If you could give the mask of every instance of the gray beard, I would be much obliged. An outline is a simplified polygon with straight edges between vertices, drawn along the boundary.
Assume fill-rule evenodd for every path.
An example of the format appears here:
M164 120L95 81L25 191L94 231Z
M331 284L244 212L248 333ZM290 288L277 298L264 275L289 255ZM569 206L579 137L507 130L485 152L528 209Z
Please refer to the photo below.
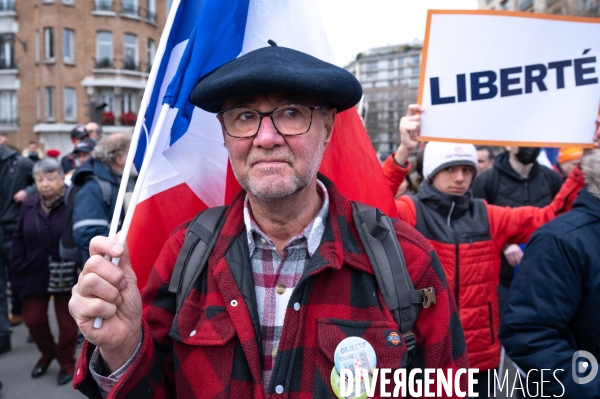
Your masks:
M587 189L590 194L596 198L600 199L600 150L594 150L589 153L584 153L584 154L580 162L580 167L582 171L587 185Z
M290 182L283 185L273 183L268 185L260 184L256 179L248 177L242 179L234 168L233 171L240 185L245 191L249 192L261 200L269 202L284 199L305 189L316 176L321 163L324 150L324 143L322 143L316 148L314 157L310 160L307 173L303 175L299 174L296 168L296 164L291 158L290 160L295 173Z

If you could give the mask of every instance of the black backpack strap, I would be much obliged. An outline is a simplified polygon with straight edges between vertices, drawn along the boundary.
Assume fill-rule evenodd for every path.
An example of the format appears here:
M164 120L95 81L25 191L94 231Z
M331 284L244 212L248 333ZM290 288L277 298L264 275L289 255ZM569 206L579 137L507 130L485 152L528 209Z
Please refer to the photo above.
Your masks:
M378 209L358 202L351 202L353 213L354 222L373 269L384 300L399 327L408 351L407 365L409 363L416 347L416 339L412 331L419 312L420 306L427 308L436 302L435 291L432 287L420 290L415 290L407 269L404 256L391 221L387 216Z
M103 200L110 209L112 197L112 191L111 184L110 182L99 177L95 175L90 176L90 178L96 181L100 188L102 195Z
M169 292L175 293L177 302L176 313L178 313L183 304L206 265L209 256L216 242L225 219L224 216L227 206L221 206L208 209L200 213L193 221L188 228L185 240L177 259L174 268L169 286Z

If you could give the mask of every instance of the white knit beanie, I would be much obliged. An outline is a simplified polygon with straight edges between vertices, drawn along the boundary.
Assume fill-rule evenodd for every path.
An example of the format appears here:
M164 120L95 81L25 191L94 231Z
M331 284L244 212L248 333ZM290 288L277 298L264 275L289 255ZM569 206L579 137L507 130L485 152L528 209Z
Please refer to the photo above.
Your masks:
M423 175L426 180L431 180L432 177L441 170L454 165L465 165L472 166L474 170L473 180L476 177L478 161L476 147L471 144L466 144L443 142L429 142L426 146L424 151L423 168Z

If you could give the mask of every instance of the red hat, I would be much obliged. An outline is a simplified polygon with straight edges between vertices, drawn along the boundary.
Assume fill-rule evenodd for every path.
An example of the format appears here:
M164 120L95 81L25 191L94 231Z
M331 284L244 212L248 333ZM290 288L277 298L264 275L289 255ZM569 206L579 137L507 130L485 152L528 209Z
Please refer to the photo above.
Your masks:
M56 158L60 156L61 152L57 149L48 149L47 152L46 151L48 157Z

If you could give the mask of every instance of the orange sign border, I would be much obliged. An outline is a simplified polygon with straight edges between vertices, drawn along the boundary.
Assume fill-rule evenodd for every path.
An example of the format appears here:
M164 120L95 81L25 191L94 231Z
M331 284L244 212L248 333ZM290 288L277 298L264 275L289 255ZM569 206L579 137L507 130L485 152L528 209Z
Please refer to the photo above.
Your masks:
M570 16L538 13L510 11L490 10L428 10L425 35L422 51L419 82L419 88L417 98L417 103L422 104L423 91L425 80L425 74L428 52L431 22L433 15L489 15L507 17L515 17L575 22L579 22L600 24L600 18ZM595 148L593 143L586 144L562 142L560 143L524 142L489 140L478 140L452 139L452 142L475 144L480 144L504 146L510 145L536 147L568 147ZM432 141L445 142L449 139L423 136L419 136L419 141ZM600 103L599 105L599 116L600 114Z

